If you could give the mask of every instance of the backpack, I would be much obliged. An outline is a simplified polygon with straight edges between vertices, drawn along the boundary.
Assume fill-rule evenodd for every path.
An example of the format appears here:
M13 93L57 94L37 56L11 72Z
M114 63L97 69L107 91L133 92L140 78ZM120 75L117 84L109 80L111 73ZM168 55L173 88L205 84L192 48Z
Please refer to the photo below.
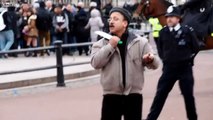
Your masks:
M1 32L4 28L5 30L6 24L5 26L3 15L6 11L5 9L4 12L3 10L0 14L0 30Z

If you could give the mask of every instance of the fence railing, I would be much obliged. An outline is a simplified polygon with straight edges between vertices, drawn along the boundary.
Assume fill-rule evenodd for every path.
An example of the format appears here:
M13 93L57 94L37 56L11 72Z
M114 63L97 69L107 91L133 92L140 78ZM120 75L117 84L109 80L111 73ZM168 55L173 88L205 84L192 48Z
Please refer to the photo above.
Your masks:
M54 44L54 46L44 47L32 48L16 50L4 51L6 52L0 51L0 56L5 54L16 53L30 52L34 51L51 50L51 49L55 50L56 56L56 65L49 66L36 68L26 69L22 70L10 71L0 72L0 75L4 75L11 74L20 73L36 71L51 69L57 69L57 85L58 87L62 87L65 86L64 78L64 74L63 69L65 67L77 65L86 64L90 63L90 61L74 63L67 64L63 64L62 51L63 48L71 47L88 46L94 44L91 42L82 43L74 44L66 44L62 45L62 41L55 41Z

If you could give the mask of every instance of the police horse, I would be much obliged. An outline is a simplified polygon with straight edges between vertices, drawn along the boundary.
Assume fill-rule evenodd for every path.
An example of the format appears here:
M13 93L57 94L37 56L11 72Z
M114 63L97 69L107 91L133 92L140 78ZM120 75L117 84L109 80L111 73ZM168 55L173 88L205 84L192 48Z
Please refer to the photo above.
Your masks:
M185 25L188 25L194 28L195 32L199 39L205 43L205 47L202 49L205 50L213 49L213 38L211 35L213 32L213 8L211 5L211 0L192 0L188 2L187 2L182 5L178 6L181 9L183 18L181 23ZM173 4L168 1L164 0L141 0L141 1L136 10L134 14L134 16L137 16L138 15L144 18L150 18L148 17L158 18L161 25L164 26L166 25L166 18L164 15L166 14L167 8Z

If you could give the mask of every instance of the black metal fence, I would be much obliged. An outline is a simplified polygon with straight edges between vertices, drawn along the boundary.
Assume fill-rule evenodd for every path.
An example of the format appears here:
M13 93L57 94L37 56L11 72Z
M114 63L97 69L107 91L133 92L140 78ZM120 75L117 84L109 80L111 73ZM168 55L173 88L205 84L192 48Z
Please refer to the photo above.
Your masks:
M44 47L32 48L16 50L4 51L6 52L0 51L0 56L5 54L16 53L30 52L34 51L51 50L51 49L55 50L56 54L56 65L49 66L37 68L27 69L14 71L10 71L0 72L0 75L4 75L11 74L20 73L36 71L42 70L53 69L57 68L57 87L61 87L65 86L64 78L64 74L63 69L65 67L77 65L86 64L90 63L90 61L82 62L77 63L63 64L62 51L63 48L72 47L87 46L92 45L92 42L81 43L75 44L63 44L62 46L62 41L55 41L54 44L54 46Z

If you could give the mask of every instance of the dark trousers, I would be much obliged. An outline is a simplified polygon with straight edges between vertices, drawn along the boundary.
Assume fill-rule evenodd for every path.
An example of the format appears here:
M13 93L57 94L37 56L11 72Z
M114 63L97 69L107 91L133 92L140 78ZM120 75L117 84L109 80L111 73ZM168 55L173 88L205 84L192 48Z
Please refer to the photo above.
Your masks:
M157 46L157 44L159 38L158 37L154 37L154 41Z
M122 95L104 95L103 99L102 108L102 113L101 120L121 120L122 116L124 116L124 120L141 120L142 118L142 106L143 98L141 94L131 94L126 96Z
M170 66L164 65L163 69L163 73L158 83L157 90L154 100L151 107L150 112L148 115L147 120L157 120L158 117L163 107L169 93L173 87L176 81L179 80L179 86L182 94L184 98L185 106L187 114L188 119L191 120L197 120L196 108L195 107L195 102L193 94L194 79L193 76L192 65L186 64L188 65L184 65Z
M67 39L69 45L70 44L75 44L76 43L76 39L74 35L72 33L68 33L68 41ZM76 51L77 49L77 47L72 47L68 49L70 50L69 51L72 53Z
M87 56L88 54L89 48L86 44L86 46L78 46L79 55L82 55L83 51L84 50ZM84 37L76 36L77 40L77 43L81 43L88 42L88 37Z
M68 42L67 43L68 38L67 40L68 35L67 37L67 32L57 32L59 33L55 33L55 36L54 41L58 40L62 40L63 42L63 44L67 44ZM64 56L64 54L69 54L69 48L66 47L65 49L64 47L62 51Z
M18 48L19 43L18 38L17 40L15 33L14 35L14 42L11 47L10 50L17 50ZM17 57L17 53L10 53L9 56Z

